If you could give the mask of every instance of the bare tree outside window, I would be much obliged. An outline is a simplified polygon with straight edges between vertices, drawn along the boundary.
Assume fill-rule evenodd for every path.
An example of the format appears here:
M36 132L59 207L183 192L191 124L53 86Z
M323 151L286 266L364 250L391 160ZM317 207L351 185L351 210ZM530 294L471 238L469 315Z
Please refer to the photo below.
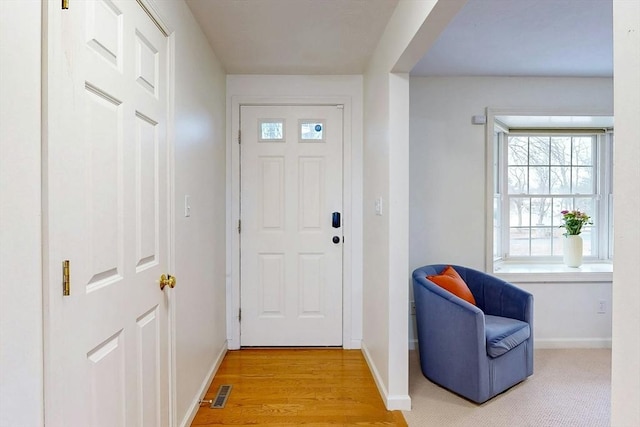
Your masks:
M597 227L596 190L596 135L513 135L507 137L507 195L509 206L509 256L556 256L562 253L562 232L558 227L561 222L560 211L565 210L579 209L589 213L594 219L594 226L585 228L583 232L585 256L591 255L591 248L595 246L596 233L592 233L592 228Z

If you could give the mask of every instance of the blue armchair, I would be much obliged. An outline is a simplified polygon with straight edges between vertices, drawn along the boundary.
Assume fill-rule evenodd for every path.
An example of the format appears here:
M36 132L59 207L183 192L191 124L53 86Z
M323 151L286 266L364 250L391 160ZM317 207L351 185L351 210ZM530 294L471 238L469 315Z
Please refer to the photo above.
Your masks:
M452 266L467 284L476 301L476 306L458 297L429 280L426 276L439 275L446 265L422 266L413 272L413 286L416 309L417 331L421 369L426 378L476 403L482 403L525 379L533 373L533 296L509 283L485 273L460 266Z

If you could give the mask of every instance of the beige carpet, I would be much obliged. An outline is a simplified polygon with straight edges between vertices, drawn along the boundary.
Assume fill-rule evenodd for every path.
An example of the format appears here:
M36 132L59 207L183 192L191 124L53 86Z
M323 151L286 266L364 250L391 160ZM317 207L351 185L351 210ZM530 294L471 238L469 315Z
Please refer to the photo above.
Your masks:
M610 379L611 349L556 349L550 350L535 350L534 375L521 383L481 405L475 404L432 383L423 376L420 370L417 351L410 351L410 378L409 389L412 400L412 411L402 412L410 427L449 426L498 427L519 427L523 426L540 427L605 427L610 425Z

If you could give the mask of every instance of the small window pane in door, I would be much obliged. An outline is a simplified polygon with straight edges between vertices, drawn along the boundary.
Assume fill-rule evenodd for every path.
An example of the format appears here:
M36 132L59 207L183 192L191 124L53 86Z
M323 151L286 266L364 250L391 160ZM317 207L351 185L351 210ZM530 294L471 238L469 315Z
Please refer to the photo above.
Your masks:
M285 119L263 119L258 121L258 136L259 134L258 142L285 142Z
M299 142L318 142L322 143L325 142L324 132L325 128L324 120L299 120Z

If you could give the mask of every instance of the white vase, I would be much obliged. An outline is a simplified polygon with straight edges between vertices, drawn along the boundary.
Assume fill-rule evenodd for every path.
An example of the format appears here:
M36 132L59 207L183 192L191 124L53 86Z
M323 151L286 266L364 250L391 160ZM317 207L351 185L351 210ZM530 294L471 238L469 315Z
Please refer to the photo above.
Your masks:
M565 239L563 247L563 260L565 264L569 267L578 267L582 264L583 252L583 241L581 236L577 235L568 235Z

